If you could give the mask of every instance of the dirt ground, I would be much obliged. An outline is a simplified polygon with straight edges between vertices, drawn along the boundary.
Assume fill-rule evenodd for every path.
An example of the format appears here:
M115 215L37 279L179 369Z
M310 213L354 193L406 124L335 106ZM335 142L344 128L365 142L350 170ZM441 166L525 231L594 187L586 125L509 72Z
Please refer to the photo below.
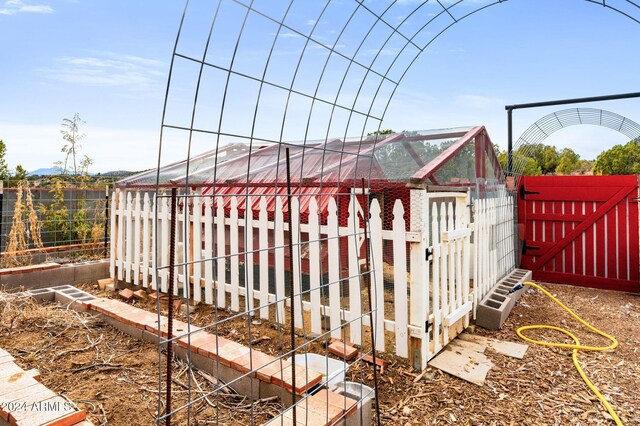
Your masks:
M158 357L157 346L130 337L88 314L79 313L56 304L39 305L25 300L17 300L0 292L0 347L11 353L24 370L35 368L41 372L43 384L66 397L87 411L88 419L97 425L124 425L131 426L155 424L158 386ZM252 413L256 424L261 424L278 413L280 405L277 401L260 401L254 404L241 396L229 393L195 403L191 412L191 425L217 424L224 425L251 424ZM185 364L173 361L173 411L187 403L187 387L188 379ZM197 372L191 376L192 400L202 395L198 386L206 393L216 388L207 376ZM174 418L173 424L186 425L186 410L181 410ZM163 368L163 384L166 379Z
M535 346L530 348L522 361L494 353L488 353L495 366L489 373L485 386L479 387L431 368L415 383L416 375L405 360L386 354L381 356L391 363L379 377L380 403L382 423L392 425L608 425L613 423L604 409L582 381L574 367L568 350ZM52 389L65 395L88 411L90 419L97 424L122 425L152 424L157 406L158 353L155 346L129 338L101 322L54 305L42 306L26 305L29 309L18 309L0 298L0 346L12 353L23 368L38 368L42 372L43 382ZM618 338L621 346L613 352L581 353L579 358L589 377L608 398L626 425L640 425L640 397L637 389L640 379L640 296L623 293L548 284L547 288L589 322ZM518 326L537 323L560 325L576 332L584 344L601 344L607 341L588 332L543 295L530 291L517 304L502 330L493 333L477 327L475 333L511 341L520 341L515 332ZM252 335L248 336L246 316L227 321L219 330L220 334L246 344L251 340L255 348L273 355L288 347L289 335L275 324L262 320L252 322ZM279 405L271 401L252 404L236 395L227 395L218 400L218 424L250 424L251 409L258 426L277 412ZM177 375L174 406L186 403L186 366L174 361L173 370ZM192 412L192 424L215 424L215 409L202 400ZM200 325L210 324L214 317L211 306L199 305L192 314L192 323ZM372 384L371 366L360 364L352 367L348 374L350 378ZM84 284L82 288L98 295L117 298L117 294L100 292L93 284ZM213 387L206 377L196 373L195 379L205 392ZM155 303L149 300L131 302L141 307L155 311ZM325 353L324 342L320 341L308 346L312 352ZM564 339L549 332L530 335L549 339ZM232 316L228 311L218 311L218 319ZM184 424L184 413L180 413L176 423ZM299 335L298 344L305 340Z

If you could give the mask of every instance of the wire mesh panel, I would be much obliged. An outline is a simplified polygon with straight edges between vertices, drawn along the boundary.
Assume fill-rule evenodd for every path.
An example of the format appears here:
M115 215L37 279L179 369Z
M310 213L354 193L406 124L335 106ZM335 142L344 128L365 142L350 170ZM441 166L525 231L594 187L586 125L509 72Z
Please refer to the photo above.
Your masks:
M103 188L80 187L60 181L55 181L53 186L33 187L26 181L8 182L6 187L0 183L0 267L8 267L42 263L48 261L66 262L106 257L108 248L109 234L108 216L109 192Z
M464 283L469 281L470 239L462 229L470 225L469 203L430 204L427 186L447 184L473 189L479 200L506 188L481 127L443 132L387 135L379 131L390 101L406 72L428 45L447 28L495 2L318 1L200 0L187 3L176 40L164 108L155 192L148 196L121 188L115 198L112 224L119 229L112 251L112 273L125 280L139 281L169 296L165 312L161 294L157 296L158 323L167 323L165 335L159 336L158 421L177 419L188 424L202 418L218 423L234 423L229 401L241 394L248 398L244 408L249 424L306 424L311 417L326 425L357 414L362 424L372 411L366 402L378 394L376 365L378 353L391 347L422 369L440 341L428 326L432 305L444 312L443 326L468 318L469 307ZM433 276L426 249L438 244L442 261L439 278L445 293L438 303L430 300L429 283ZM632 17L634 2L620 1L601 4ZM171 391L175 380L187 395L187 403L172 405ZM175 354L187 363L181 372L164 367L165 352L170 359ZM184 322L174 318L173 298L185 299ZM275 401L277 410L264 413L261 401ZM207 383L197 380L194 371L206 372ZM149 175L135 177L140 185L149 184ZM175 163L176 154L187 160ZM160 165L174 163L163 171Z

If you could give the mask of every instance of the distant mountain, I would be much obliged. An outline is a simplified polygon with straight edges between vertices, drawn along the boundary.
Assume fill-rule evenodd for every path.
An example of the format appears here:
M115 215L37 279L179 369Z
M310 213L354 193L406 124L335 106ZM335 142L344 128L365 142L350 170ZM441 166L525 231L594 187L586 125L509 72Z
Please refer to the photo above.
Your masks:
M55 167L49 168L41 168L32 171L28 173L28 176L41 176L60 175L60 170ZM126 171L122 170L118 170L116 171L110 171L103 173L88 173L92 176L99 175L103 177L112 177L129 176L139 172Z
M28 176L38 176L55 175L59 174L59 169L54 167L50 167L52 168L40 168L36 170L32 171L28 173Z

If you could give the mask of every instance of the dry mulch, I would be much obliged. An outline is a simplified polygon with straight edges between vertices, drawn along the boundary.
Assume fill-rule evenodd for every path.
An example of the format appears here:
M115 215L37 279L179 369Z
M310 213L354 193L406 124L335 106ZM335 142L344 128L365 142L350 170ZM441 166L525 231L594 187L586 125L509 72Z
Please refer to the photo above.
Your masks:
M380 397L383 423L403 425L614 425L609 415L579 376L572 362L570 350L537 346L531 346L522 361L487 351L495 366L489 373L485 385L481 387L430 368L418 383L414 383L416 374L409 369L404 362L396 359L382 377ZM589 378L609 400L625 425L640 425L640 299L639 295L554 284L543 284L557 297L590 323L617 338L620 344L616 351L579 353L579 359ZM609 345L609 341L591 333L539 292L529 291L517 304L502 329L496 333L476 327L476 334L522 343L515 330L522 325L539 324L558 325L576 333L584 344ZM564 339L560 333L548 332L529 335L548 340Z
M582 381L574 367L568 350L532 346L522 361L494 353L488 353L495 366L489 373L485 385L481 387L429 368L419 381L405 360L386 354L381 356L391 363L379 378L382 423L394 425L612 425L608 414ZM14 320L3 314L0 320L0 346L12 353L23 368L40 368L44 383L54 390L62 392L88 411L92 420L98 424L153 424L157 401L157 346L134 340L83 314L77 314L55 305L36 306L27 305ZM640 398L636 389L640 383L640 296L601 290L549 284L547 288L589 322L618 338L621 347L612 352L580 353L579 358L589 377L608 398L626 425L640 425ZM518 303L502 330L494 333L477 327L476 333L501 339L520 342L514 330L523 324L558 324L576 332L584 344L608 344L606 340L588 332L542 294L530 291ZM247 319L239 318L228 322L218 330L221 335L243 342L259 340L253 347L276 355L289 338L286 331L267 321L255 321L250 339L246 332ZM250 404L232 395L218 411L220 424L250 424ZM215 423L214 409L202 401L192 413L192 424ZM260 424L278 411L278 404L266 403L254 406L254 424ZM351 379L372 385L371 367L361 364L352 367L348 374ZM210 324L213 317L211 306L199 305L193 314L192 323L199 325ZM174 362L174 372L184 372L176 384L178 401L186 401L186 392L179 387L186 382L185 365ZM117 293L101 292L91 284L85 284L84 289L103 296L117 297ZM313 352L324 353L323 341L309 346ZM154 310L156 305L150 301L135 301L141 307ZM547 339L564 339L551 333L536 336ZM207 381L197 374L197 381L206 388ZM230 316L228 312L218 311L219 317ZM0 301L0 309L6 309L6 302Z

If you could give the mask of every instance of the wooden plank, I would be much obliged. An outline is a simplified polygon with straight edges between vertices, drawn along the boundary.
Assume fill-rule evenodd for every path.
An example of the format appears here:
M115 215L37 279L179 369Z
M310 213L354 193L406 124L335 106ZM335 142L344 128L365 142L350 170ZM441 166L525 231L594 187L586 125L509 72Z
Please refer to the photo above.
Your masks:
M431 224L432 230L431 234L433 254L432 255L432 287L431 285L433 312L434 317L432 326L433 332L433 340L434 344L433 353L437 353L442 349L442 345L440 335L443 313L440 275L441 261L440 228L439 224L438 207L437 203L433 202L431 210Z
M580 222L584 221L588 216L584 214L572 213L533 213L527 215L527 220L542 220L549 221L572 222Z
M634 188L631 189L627 187L620 190L611 198L600 206L590 215L588 219L583 222L578 226L564 238L560 240L556 246L543 255L537 260L536 265L539 267L545 264L554 256L581 233L603 216L609 210L627 196Z
M146 191L143 197L142 216L142 285L146 288L149 284L149 267L152 247L151 242L151 224L150 219L152 216L149 195Z
M471 236L471 230L467 228L460 229L455 229L442 232L442 241L447 242L465 238Z
M210 196L203 200L204 218L204 258L206 261L204 264L205 294L205 303L209 304L213 304L214 299L213 294L213 229L214 225L213 216L213 200Z
M375 342L376 350L385 351L384 315L385 317L384 299L383 258L382 229L383 227L381 215L381 209L378 200L374 199L370 205L370 238L371 256L373 272L372 281L373 295L375 314L374 312L375 322Z
M358 240L360 229L356 195L352 194L349 205L348 213L347 224L351 229L351 233L347 236L348 250L349 289L350 324L349 327L349 341L357 345L362 345L362 323L361 321L362 307L360 282L359 247Z
M322 334L321 317L321 295L320 282L321 278L320 267L320 235L318 209L316 198L312 197L309 203L309 237L309 256L310 290L310 300L311 332L318 335Z
M260 318L265 319L269 319L269 253L268 230L267 226L268 220L267 204L265 196L260 196L259 220L259 244L260 252L259 256L260 268Z
M230 250L229 254L230 258L230 275L231 291L230 296L231 302L230 307L232 311L237 312L239 311L239 277L240 273L239 258L239 252L238 203L237 196L231 196L230 207L230 226L229 230Z
M406 248L404 209L400 199L396 199L394 204L393 215L394 219L392 225L395 236L393 240L394 289L395 325L395 338L396 354L401 357L405 358L409 358L408 345L408 310L407 287Z
M289 272L293 274L293 286L294 295L290 295L295 308L294 313L295 316L294 321L295 327L302 329L303 325L301 287L301 266L300 259L301 255L300 244L301 239L300 232L300 203L298 197L294 196L291 197L290 210L289 214L291 215L292 221L292 229L289 236L292 242L293 260L293 271Z
M622 187L619 185L608 187L577 187L569 186L547 187L539 187L534 185L528 184L525 189L528 191L540 192L540 194L526 194L526 200L531 201L535 200L544 201L551 203L557 200L572 201L584 201L605 202L616 194ZM552 212L550 208L547 213Z
M151 285L153 290L157 291L159 286L158 282L159 276L158 265L158 261L160 257L160 252L159 250L161 234L159 224L161 213L158 205L157 192L153 196L152 202L150 208L150 213L152 221L152 241L150 245L150 259L152 272L151 277Z
M486 355L464 346L456 344L455 340L429 362L429 365L457 377L480 386L484 385L488 371L493 367L493 364Z
M216 208L216 236L217 240L215 257L217 258L217 306L220 308L225 308L226 304L226 293L225 289L226 277L226 235L225 223L224 200L220 197L215 198Z
M484 347L488 347L498 353L518 359L523 359L528 348L528 345L512 342L497 339L478 335L476 334L462 333L457 337L464 341L475 343Z
M245 267L245 287L250 291L246 293L250 296L245 298L246 309L253 316L254 303L252 290L255 288L254 281L254 236L253 219L252 198L249 194L245 199L244 228Z
M629 250L626 250L629 244L628 225L627 227L628 219L628 209L627 211L628 198L617 204L616 217L617 226L616 237L616 254L617 266L616 264L617 273L615 278L620 279L631 279L628 273Z
M160 286L163 293L168 292L168 271L167 267L169 266L169 234L170 224L169 203L168 198L164 197L160 199L161 207L160 226L161 240L157 245L157 249L160 254L160 262L158 267L163 268L160 274L161 281Z
M119 193L117 209L118 209L117 236L117 261L116 265L117 269L117 279L121 282L124 278L124 247L125 243L124 238L125 228L124 223L126 205L125 202L125 191L120 191Z
M286 323L285 312L285 250L284 246L285 242L284 233L284 227L283 204L281 197L276 197L275 204L275 240L274 238L275 246L274 252L275 256L275 266L276 296L276 321L282 324Z
M458 320L466 315L470 312L472 307L471 302L466 302L466 303L456 308L456 310L448 314L443 320L443 326L448 327L452 325L458 321Z
M640 283L637 281L622 280L595 276L568 274L545 271L534 270L532 272L534 280L549 282L553 282L570 284L580 286L605 289L622 291L635 293L640 292Z
M639 239L640 231L639 233L638 210L639 202L630 200L631 197L638 197L638 191L637 189L632 192L627 200L628 216L629 220L628 225L628 231L629 239L627 247L629 254L629 263L628 268L630 276L629 278L631 281L638 282L640 275L640 256L639 252L640 248Z
M338 227L338 220L336 200L331 197L328 204L328 216L327 220L328 230L327 238L328 262L328 275L330 318L331 337L341 339L340 300L340 249Z
M141 205L140 192L137 190L133 202L134 203L133 214L134 227L133 234L134 234L132 267L133 281L133 285L140 285L141 248Z
M117 202L118 193L114 191L111 196L110 215L110 232L111 236L110 241L110 277L115 279L116 275L116 262L117 246L118 238L117 217L119 213L117 209L116 200Z
M125 242L125 262L124 266L125 270L125 279L127 283L132 283L133 246L134 239L133 218L133 201L131 192L127 192L125 213L126 219Z
M448 290L448 274L449 270L448 265L448 255L449 257L448 243L444 243L440 242L440 296L442 305L442 309L440 315L443 317L449 314L450 310L450 300ZM438 214L438 221L440 228L440 233L447 229L446 214L446 205L443 201L435 214ZM443 327L442 339L445 344L450 341L449 334L449 330L447 327Z
M202 290L201 286L202 268L202 212L203 206L201 194L196 192L196 196L192 199L193 205L192 222L190 227L192 230L192 236L190 243L189 254L190 252L192 257L191 260L193 273L189 275L193 276L193 300L197 303L202 302Z
M433 355L429 352L430 344L430 336L427 329L427 323L430 319L430 300L429 296L430 290L430 265L425 255L430 240L429 215L429 193L419 191L411 191L410 208L417 209L416 215L418 223L416 230L421 231L421 238L419 244L411 244L410 248L411 260L411 275L410 322L419 332L417 339L411 337L410 344L411 348L410 357L413 361L414 369L423 370L427 365L427 361ZM419 364L416 360L416 348L419 352ZM414 221L413 213L410 220Z

